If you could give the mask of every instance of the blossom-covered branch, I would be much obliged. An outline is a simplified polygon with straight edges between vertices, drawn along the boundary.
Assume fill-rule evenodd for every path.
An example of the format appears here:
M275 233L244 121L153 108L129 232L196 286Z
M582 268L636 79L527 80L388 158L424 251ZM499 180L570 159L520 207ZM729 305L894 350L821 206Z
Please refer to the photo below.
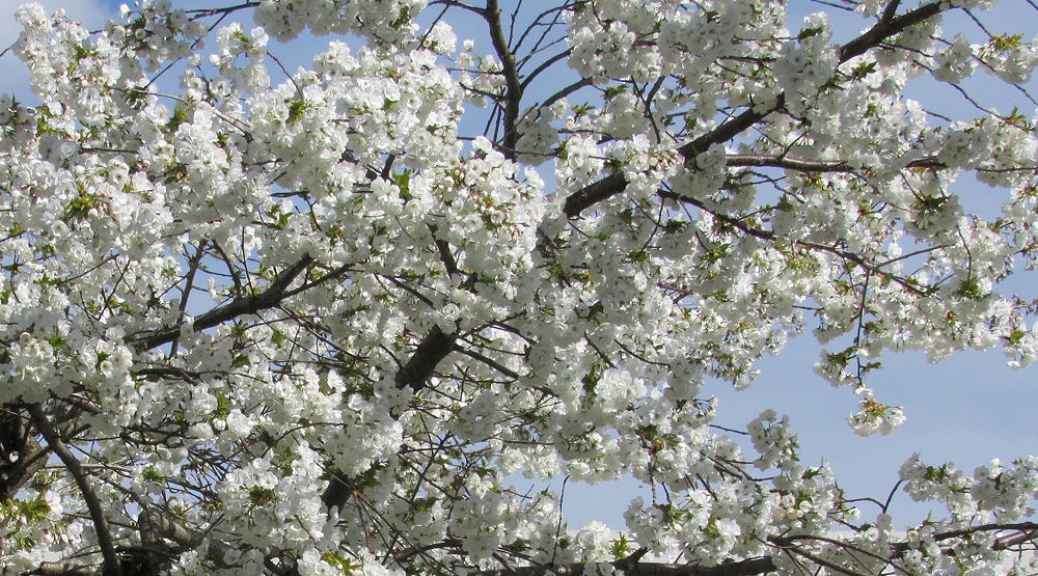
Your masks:
M850 392L847 422L858 435L892 434L912 408L885 403L871 387L884 355L915 348L937 361L961 350L1000 348L1014 367L1038 360L1038 309L1014 280L1038 263L1038 143L1028 83L1038 62L1038 42L982 22L992 2L859 1L834 25L827 4L795 23L796 7L764 0L661 1L584 0L542 5L506 0L262 0L184 9L176 0L141 0L95 32L34 5L19 10L20 39L1 55L30 69L32 97L0 98L0 567L9 573L331 576L465 573L489 576L612 573L688 576L935 574L1033 572L1038 459L995 460L968 473L915 455L899 469L899 489L935 511L915 527L894 524L895 502L848 496L827 463L804 457L792 421L769 408L738 429L704 385L752 386L764 354L779 354L790 337L811 333L824 348L816 373ZM649 487L628 501L622 530L576 525L563 508L567 489L624 478ZM975 74L992 76L982 95L969 90ZM966 17L962 34L941 30L956 14ZM940 94L912 92L918 78L930 79ZM978 215L971 195L977 182L987 186Z
M926 4L897 17L889 12L872 28L839 48L839 62L843 63L876 47L888 39L901 33L908 28L925 21L951 6L944 2L937 1ZM777 104L772 107L764 103L756 103L753 107L726 121L713 130L680 147L678 151L686 162L692 162L713 145L726 143L756 124L772 112L781 109L783 104L783 94L777 97ZM600 201L622 192L628 186L623 174L613 174L591 184L567 197L565 211L567 217L573 218ZM888 10L896 10L900 3L896 0L888 3Z

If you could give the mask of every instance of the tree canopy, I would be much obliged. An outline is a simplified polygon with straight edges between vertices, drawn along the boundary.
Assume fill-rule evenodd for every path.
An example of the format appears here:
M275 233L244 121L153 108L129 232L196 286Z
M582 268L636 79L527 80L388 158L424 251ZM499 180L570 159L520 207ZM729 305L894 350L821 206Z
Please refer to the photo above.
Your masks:
M489 0L244 0L197 9L165 0L142 0L97 32L31 4L18 10L23 33L3 55L26 63L38 104L0 99L0 572L58 575L223 574L295 576L441 574L523 576L611 573L693 576L1033 573L1038 457L992 463L969 475L946 463L910 459L900 469L900 488L947 511L905 531L888 513L882 494L865 506L845 496L827 465L802 463L791 422L769 409L738 432L714 424L718 405L700 392L708 380L751 386L757 360L805 332L827 346L816 372L849 392L850 424L859 434L888 433L906 417L868 387L882 353L916 349L939 361L960 350L1000 347L1015 367L1038 357L1035 300L1006 286L1038 258L1038 141L1033 113L989 103L975 89L975 76L1037 107L1028 89L1038 43L986 23L990 0L838 0L793 6L777 0L566 0L555 3ZM518 489L520 477L578 484L633 477L651 487L651 496L632 498L622 534L566 523L558 491ZM960 99L966 112L954 118L910 89L924 79ZM322 45L304 66L285 65L297 44ZM997 198L1002 210L980 215L968 206L979 196ZM835 17L856 21L860 34L834 35ZM1021 18L1038 17L1034 1L1021 0Z

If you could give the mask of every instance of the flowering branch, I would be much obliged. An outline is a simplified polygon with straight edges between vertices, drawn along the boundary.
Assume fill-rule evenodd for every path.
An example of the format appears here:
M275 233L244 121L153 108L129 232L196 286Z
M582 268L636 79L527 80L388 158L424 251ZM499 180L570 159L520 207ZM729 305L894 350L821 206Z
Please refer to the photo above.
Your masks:
M899 17L895 17L896 11L900 4L899 0L893 0L887 7L877 24L856 38L843 45L840 50L840 63L845 62L879 45L888 38L899 34L910 27L923 22L952 7L950 3L938 1L923 5Z
M726 156L726 165L730 167L769 167L780 168L802 172L854 172L860 169L853 166L846 160L831 161L819 160L810 160L771 155L734 154ZM903 168L928 168L941 169L947 166L932 156L908 162Z
M771 557L762 557L707 567L648 562L644 563L621 560L609 564L627 576L752 576L772 572L776 569ZM599 574L599 567L594 563L574 563L560 566L529 566L469 572L474 576L540 576L544 575L571 576L579 576Z
M939 0L922 6L899 17L890 17L888 13L877 24L861 35L840 47L840 64L879 45L885 40L902 32L913 25L921 23L941 12L951 8L951 4ZM680 147L678 151L688 163L713 145L729 141L783 106L784 95L779 95L775 105L763 110L752 108L728 120L713 130ZM567 197L564 206L564 213L569 218L575 218L582 212L595 204L622 192L629 183L621 173L615 173L585 187ZM887 8L896 10L899 2L892 2Z
M192 324L195 330L203 330L214 327L243 315L252 314L277 306L284 299L289 286L306 268L314 260L308 255L304 255L299 261L281 272L275 280L261 293L244 297L237 297L230 302L207 312L195 318ZM138 350L149 350L176 340L180 334L182 322L174 326L140 334L135 339Z
M869 263L859 254L833 246L797 239L794 243L805 248L827 252L839 257L881 277L886 280L895 282L910 292L920 296L930 295L927 290L905 278L882 270L881 266L891 263L890 261L878 264ZM750 226L743 221L729 215L709 210L705 203L693 198L686 197L670 192L660 191L658 195L667 199L689 204L708 213L728 225L748 235L762 240L775 241L777 236L771 231ZM927 249L932 251L944 246L938 246Z
M122 573L120 561L114 545L104 509L79 461L67 446L51 424L47 416L39 405L35 404L28 408L34 424L46 441L51 450L58 456L75 481L87 507L94 526L98 543L104 562L104 576L118 576Z
M1038 48L1015 35L942 37L930 24L955 2L880 0L859 5L871 29L841 46L823 8L791 34L786 3L560 0L539 13L525 2L438 0L440 17L415 19L426 1L234 0L188 11L164 0L143 2L97 33L31 3L18 14L25 28L13 53L32 68L33 88L44 105L27 108L0 94L0 314L0 496L0 563L11 573L68 574L265 571L276 574L471 572L483 576L589 575L598 572L661 576L752 576L768 572L935 573L973 563L999 567L1038 533L1028 522L1038 456L980 468L972 475L909 461L900 484L915 498L946 503L951 517L904 536L886 520L837 536L833 526L855 527L859 516L827 467L803 463L789 421L768 409L747 426L745 443L712 422L716 405L701 394L709 376L749 385L756 361L814 323L819 341L840 337L852 346L826 357L818 372L835 383L852 383L885 351L911 345L934 355L1000 344L1021 365L1038 359L1035 304L1006 292L1017 256L1038 260L1034 121L1017 112L998 115L991 106L938 116L903 92L917 73L957 86L982 63L1008 86L1020 87L1038 66ZM523 492L511 483L516 473L592 483L628 474L652 484L652 501L632 499L625 515L633 546L595 523L565 536L565 487ZM963 173L1010 191L998 220L964 214L953 184ZM309 67L282 66L269 40L288 41L305 32L365 39L368 47L333 40ZM896 411L867 395L859 432ZM165 99L156 88L181 60L178 94ZM202 283L222 297L190 319ZM448 12L471 34L460 49ZM36 473L53 450L61 470ZM228 20L248 10L255 27ZM539 164L555 160L554 179Z
M723 123L713 130L680 147L678 151L686 162L690 162L714 144L729 141L755 124L772 112L782 107L783 99L780 95L775 106L766 111L760 112L753 109L747 110ZM614 173L568 196L564 205L564 214L569 218L575 218L584 210L603 200L622 192L629 183L621 173Z

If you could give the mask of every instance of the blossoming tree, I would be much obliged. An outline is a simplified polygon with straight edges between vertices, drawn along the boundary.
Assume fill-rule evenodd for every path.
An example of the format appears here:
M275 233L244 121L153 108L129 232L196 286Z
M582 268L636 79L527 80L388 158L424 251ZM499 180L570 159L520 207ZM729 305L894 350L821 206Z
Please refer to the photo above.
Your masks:
M904 532L886 512L848 502L827 467L803 465L790 423L769 410L747 425L747 442L712 424L717 405L698 393L708 377L749 386L757 358L780 350L789 335L811 330L827 347L817 372L861 395L850 424L860 433L889 432L904 415L871 395L867 378L881 352L915 348L938 360L960 349L1000 346L1016 366L1038 356L1033 303L1001 287L1038 255L1038 188L1034 118L980 104L962 83L979 72L1022 93L1038 58L1035 43L984 26L984 0L839 0L818 7L857 15L862 33L837 42L825 13L789 20L785 3L769 0L566 0L554 6L481 0L247 0L188 11L163 0L145 0L97 33L30 4L18 12L24 31L7 54L28 65L39 106L0 96L0 570L5 574L473 574L511 576L621 572L678 576L782 574L988 574L1029 569L1038 458L992 464L969 476L946 464L909 460L900 471L910 496L943 504L948 513ZM622 537L565 523L557 493L516 490L517 474L590 483L631 476L653 487L651 498L633 498ZM973 103L972 114L950 119L903 95L907 84L927 76ZM310 64L291 73L268 38L289 42L303 34L332 37ZM959 197L992 185L1006 204L996 219L967 213ZM941 32L948 13L976 23L972 35ZM475 39L458 44L449 22ZM955 187L965 174L982 183Z

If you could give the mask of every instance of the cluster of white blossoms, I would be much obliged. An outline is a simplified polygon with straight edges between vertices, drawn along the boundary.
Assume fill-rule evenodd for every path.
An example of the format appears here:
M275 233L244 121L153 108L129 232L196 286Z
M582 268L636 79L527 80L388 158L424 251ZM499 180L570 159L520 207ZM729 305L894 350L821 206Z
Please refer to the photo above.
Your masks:
M747 425L747 440L714 423L725 408L699 394L707 378L749 387L759 372L756 361L808 330L827 347L816 372L861 395L848 423L861 435L894 433L907 411L876 399L868 381L884 353L918 348L937 361L961 349L1001 347L1015 367L1038 360L1034 302L1006 292L1004 281L1038 259L1038 145L1033 114L979 110L948 119L903 94L913 78L925 75L954 87L982 70L1024 92L1038 59L1035 42L1011 35L941 37L940 15L989 3L858 3L865 33L841 43L825 13L789 24L784 3L752 0L573 1L526 15L523 3L345 0L267 0L187 10L172 0L142 0L97 33L32 4L18 11L23 30L11 52L29 67L37 105L0 98L0 573L126 574L136 564L177 575L533 574L538 565L629 572L637 562L670 562L668 569L736 574L995 573L1027 569L1038 469L1034 457L981 468L972 476L912 459L900 472L909 495L945 506L948 512L904 533L887 514L860 509L826 465L801 463L793 422L769 409ZM651 488L628 506L623 538L565 524L565 491L516 489L518 478L594 483L632 476ZM1004 194L1006 207L995 221L971 213L955 182L966 174ZM321 39L311 63L288 71L277 54L306 31Z

